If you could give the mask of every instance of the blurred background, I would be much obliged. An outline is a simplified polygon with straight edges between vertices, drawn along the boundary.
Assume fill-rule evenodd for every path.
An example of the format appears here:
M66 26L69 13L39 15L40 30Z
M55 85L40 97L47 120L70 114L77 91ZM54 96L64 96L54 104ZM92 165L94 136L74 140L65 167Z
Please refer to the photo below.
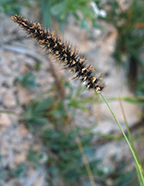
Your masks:
M0 186L90 186L91 184L85 166L84 156L86 156L95 181L96 186L139 186L135 168L134 160L128 147L117 125L100 96L93 91L86 90L80 81L72 80L72 74L64 69L59 63L55 63L55 59L48 56L46 51L42 51L35 42L26 37L26 33L17 26L10 18L11 15L19 14L34 22L39 22L48 30L53 31L65 41L79 50L79 54L83 56L87 59L87 64L94 65L96 77L102 76L107 87L103 91L103 92L128 137L135 148L142 167L144 163L144 119L144 51L144 0L94 0L96 1L85 0L0 0ZM81 143L84 151L81 155L80 147Z

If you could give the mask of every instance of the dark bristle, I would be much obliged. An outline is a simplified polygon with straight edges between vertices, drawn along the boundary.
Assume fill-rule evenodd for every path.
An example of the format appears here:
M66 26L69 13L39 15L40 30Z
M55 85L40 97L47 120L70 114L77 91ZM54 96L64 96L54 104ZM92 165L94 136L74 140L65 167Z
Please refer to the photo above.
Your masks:
M35 39L41 47L42 48L49 52L49 54L55 56L57 61L64 65L65 69L70 70L77 75L74 79L80 79L82 83L83 82L86 82L86 88L91 89L95 89L97 93L98 93L103 90L105 86L104 85L100 86L98 82L102 80L102 78L97 78L92 75L94 69L91 65L87 66L85 58L82 58L79 54L77 50L73 50L71 45L70 45L66 43L62 42L62 40L54 34L54 32L47 31L39 24L41 23L34 23L30 21L25 19L21 16L15 15L16 16L11 16L11 19L24 29L27 33L28 35L31 39Z

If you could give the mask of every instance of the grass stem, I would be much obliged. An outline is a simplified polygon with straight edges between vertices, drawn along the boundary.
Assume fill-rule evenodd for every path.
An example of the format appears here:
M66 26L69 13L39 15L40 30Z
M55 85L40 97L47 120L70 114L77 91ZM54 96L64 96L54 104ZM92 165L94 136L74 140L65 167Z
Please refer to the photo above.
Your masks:
M96 186L94 179L94 177L91 171L88 161L83 148L82 145L82 144L78 135L77 132L75 124L74 124L72 121L71 126L75 135L76 141L78 146L83 159L83 161L85 165L89 178L92 186Z
M108 107L110 111L118 125L127 143L130 149L135 161L136 166L136 170L137 168L139 175L138 173L138 177L140 178L140 185L143 186L144 186L144 180L143 171L141 165L140 165L136 155L129 141L122 128L119 122L111 108L106 99L101 92L99 93Z

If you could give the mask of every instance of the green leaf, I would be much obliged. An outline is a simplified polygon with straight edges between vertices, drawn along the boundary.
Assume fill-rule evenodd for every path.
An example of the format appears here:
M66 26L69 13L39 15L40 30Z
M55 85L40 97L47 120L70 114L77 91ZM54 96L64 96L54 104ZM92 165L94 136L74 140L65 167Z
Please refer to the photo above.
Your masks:
M39 103L38 103L34 109L34 113L39 113L50 108L53 104L54 103L54 99L51 97L47 97L49 98L46 98Z
M83 18L80 23L80 29L85 28L88 33L90 32L88 23L87 22L85 18Z
M52 5L52 0L47 0L49 1L45 0L41 0L40 2L41 8L42 20L45 28L49 27L51 25L51 21L52 17L51 16L50 9Z
M57 4L52 6L50 12L51 10L52 15L56 16L60 16L64 14L65 11L64 11L66 7L66 3L64 2L59 3Z
M28 73L23 76L18 76L18 78L17 78L20 83L23 87L28 87L33 88L37 87L37 86L36 82L35 84L36 76L35 77L31 71L28 72Z

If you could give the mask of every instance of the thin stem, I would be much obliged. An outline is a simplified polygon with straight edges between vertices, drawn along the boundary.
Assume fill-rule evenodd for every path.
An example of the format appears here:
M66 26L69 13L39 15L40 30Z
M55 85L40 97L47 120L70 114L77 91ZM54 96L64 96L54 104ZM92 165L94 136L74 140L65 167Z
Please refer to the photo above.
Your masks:
M83 148L82 145L82 144L78 135L77 132L76 128L74 123L72 121L71 126L75 135L77 144L78 146L83 159L83 161L85 165L89 178L92 186L96 186L93 175L90 168L88 161Z
M139 163L140 163L136 150L134 146L133 140L130 132L128 124L124 110L121 99L119 96L120 105L122 112L125 122L127 128L128 136L130 142L136 157ZM139 173L139 169L137 163L136 165L136 169L138 177L139 182L141 183L142 181L141 182L141 177Z
M129 141L122 128L120 124L112 110L106 99L101 92L99 93L108 107L113 116L117 123L126 141L131 151L135 161L136 163L137 168L138 166L140 176L141 178L142 185L144 185L144 179L141 166L138 161L134 151Z
M17 115L17 113L12 111L6 110L0 110L0 115L1 113L10 114Z
M130 131L126 117L122 103L122 101L120 97L119 96L120 105L124 119L126 126L129 139L129 140L134 151L138 161L139 162L137 153L135 149L132 137Z

